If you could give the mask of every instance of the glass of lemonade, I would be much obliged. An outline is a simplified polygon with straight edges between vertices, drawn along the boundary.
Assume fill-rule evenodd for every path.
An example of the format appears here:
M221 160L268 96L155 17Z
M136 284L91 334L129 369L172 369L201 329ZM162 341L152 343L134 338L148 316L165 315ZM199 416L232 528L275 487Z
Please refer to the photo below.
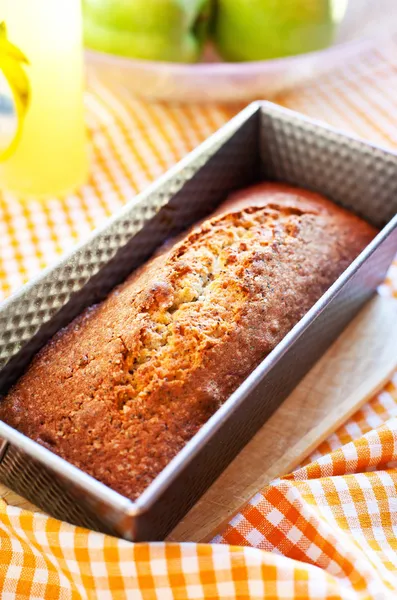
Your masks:
M83 92L82 18L80 0L0 0L0 189L12 191L22 195L39 197L62 194L72 190L85 181L88 171L88 155L84 121Z

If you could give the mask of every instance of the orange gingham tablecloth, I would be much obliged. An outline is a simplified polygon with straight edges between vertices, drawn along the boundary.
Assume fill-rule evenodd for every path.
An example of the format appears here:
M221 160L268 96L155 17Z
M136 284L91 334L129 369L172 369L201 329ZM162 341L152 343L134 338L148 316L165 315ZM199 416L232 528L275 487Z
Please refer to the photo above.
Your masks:
M278 480L256 494L242 512L210 544L134 544L80 528L7 505L0 499L0 599L130 598L134 600L209 599L347 599L356 600L397 598L397 372L385 388L309 457L302 468ZM136 99L119 97L99 81L91 80L86 94L87 118L93 154L91 181L75 194L63 200L54 198L44 203L21 200L4 193L0 198L0 297L7 296L107 217L230 118L240 107L149 104ZM276 99L282 104L396 150L397 146L397 37L364 52L358 61L343 66L336 72ZM379 292L397 298L397 261Z

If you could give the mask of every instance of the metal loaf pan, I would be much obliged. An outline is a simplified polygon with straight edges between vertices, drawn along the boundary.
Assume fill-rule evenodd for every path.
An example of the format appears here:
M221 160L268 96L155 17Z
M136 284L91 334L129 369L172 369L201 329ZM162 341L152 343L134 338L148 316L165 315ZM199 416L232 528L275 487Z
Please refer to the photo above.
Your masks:
M19 377L35 353L60 327L64 326L85 307L101 299L130 272L150 256L162 242L213 210L230 191L262 179L279 180L318 191L362 216L382 230L377 237L264 361L256 369L135 502L123 497L0 421L0 435L3 440L0 467L0 480L50 514L70 522L133 540L162 539L196 501L289 393L374 291L383 278L397 250L397 155L341 133L269 103L255 103L248 107L157 182L134 199L86 242L30 283L0 307L0 390L2 394Z

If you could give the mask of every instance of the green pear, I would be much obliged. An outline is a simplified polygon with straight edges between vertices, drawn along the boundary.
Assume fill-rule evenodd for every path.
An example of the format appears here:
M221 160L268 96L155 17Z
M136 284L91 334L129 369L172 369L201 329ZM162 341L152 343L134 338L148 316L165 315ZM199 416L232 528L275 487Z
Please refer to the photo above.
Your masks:
M241 61L269 59L313 51L326 47L332 43L336 23L342 15L348 0L218 0L216 17L214 23L214 40L219 53L227 61Z
M211 5L210 0L83 0L84 28L85 46L91 49L133 58L187 63L197 61L200 56L207 32Z

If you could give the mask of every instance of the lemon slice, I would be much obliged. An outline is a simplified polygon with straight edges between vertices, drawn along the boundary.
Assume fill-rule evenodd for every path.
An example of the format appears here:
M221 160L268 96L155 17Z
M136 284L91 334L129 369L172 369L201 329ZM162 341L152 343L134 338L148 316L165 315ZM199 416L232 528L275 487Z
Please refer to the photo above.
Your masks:
M8 40L5 22L0 23L0 161L7 159L15 150L22 134L24 121L30 100L30 83L24 68L25 65L29 64L27 59L20 49Z

